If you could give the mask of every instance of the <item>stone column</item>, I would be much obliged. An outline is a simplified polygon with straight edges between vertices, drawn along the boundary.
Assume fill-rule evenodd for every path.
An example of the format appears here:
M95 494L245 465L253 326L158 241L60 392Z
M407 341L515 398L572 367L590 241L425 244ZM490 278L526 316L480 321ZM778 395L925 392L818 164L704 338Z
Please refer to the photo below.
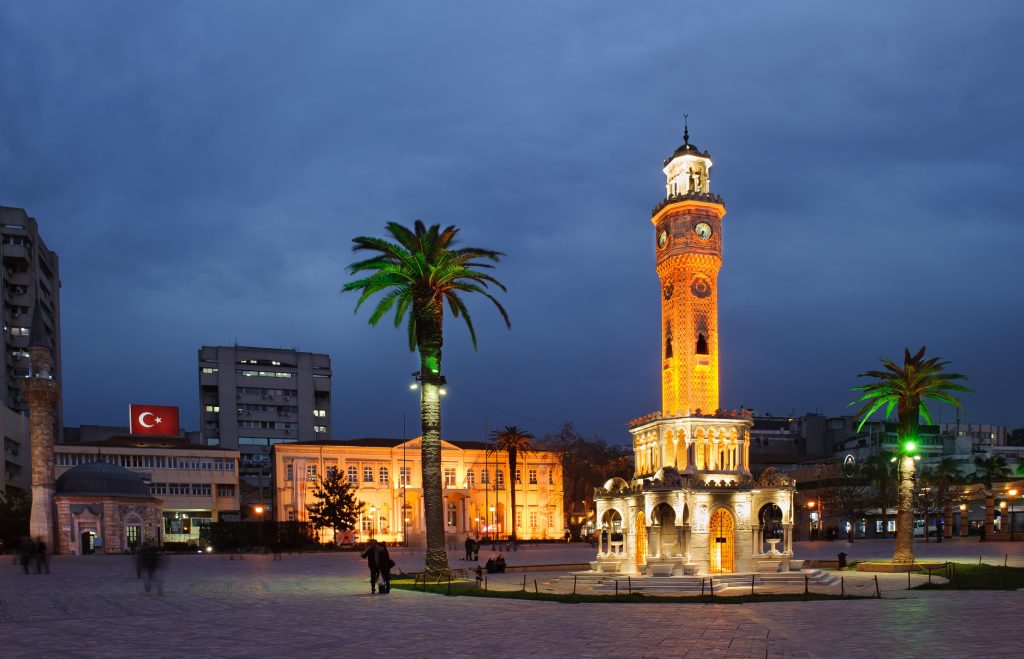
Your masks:
M684 543L684 532L683 527L676 525L677 541L677 549L676 556L685 556L683 541Z
M29 532L32 538L41 539L46 543L48 552L55 552L54 535L55 526L53 497L54 493L54 406L59 396L59 384L47 375L31 375L22 382L22 390L29 403L31 466L31 503Z
M752 555L758 555L763 553L763 542L762 529L760 525L752 524L752 530L753 548Z
M792 554L793 550L792 539L792 530L793 526L790 522L790 524L783 524L784 543L784 552Z

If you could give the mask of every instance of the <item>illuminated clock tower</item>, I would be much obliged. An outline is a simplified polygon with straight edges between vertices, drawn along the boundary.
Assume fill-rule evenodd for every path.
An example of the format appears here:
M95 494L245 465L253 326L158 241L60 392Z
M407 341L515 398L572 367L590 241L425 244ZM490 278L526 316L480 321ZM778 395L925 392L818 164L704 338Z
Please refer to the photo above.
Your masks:
M684 134L684 143L665 161L663 171L666 176L666 197L654 210L652 221L655 227L657 254L656 265L662 292L662 413L674 416L714 413L719 408L717 300L717 277L721 262L721 225L726 211L720 197L710 192L709 173L712 163L709 152L701 151L689 142L688 127Z

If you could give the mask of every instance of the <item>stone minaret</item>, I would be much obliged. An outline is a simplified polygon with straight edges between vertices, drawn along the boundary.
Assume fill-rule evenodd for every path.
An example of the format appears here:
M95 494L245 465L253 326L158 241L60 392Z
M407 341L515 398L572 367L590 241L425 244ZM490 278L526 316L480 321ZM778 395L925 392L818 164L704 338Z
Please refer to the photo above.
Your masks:
M29 344L31 367L30 373L21 387L29 404L30 436L32 467L32 499L30 519L30 533L33 538L42 538L51 552L55 551L54 490L54 425L56 402L59 397L59 385L51 373L53 361L51 343L43 322L39 304L34 305Z

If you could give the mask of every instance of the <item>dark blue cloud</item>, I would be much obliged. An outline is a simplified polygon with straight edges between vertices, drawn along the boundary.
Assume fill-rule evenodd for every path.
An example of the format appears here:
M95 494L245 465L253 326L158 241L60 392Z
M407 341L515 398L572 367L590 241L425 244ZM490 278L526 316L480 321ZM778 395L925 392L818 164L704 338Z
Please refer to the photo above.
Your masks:
M970 421L1023 425L1018 407L1022 274L1017 253L1024 237L1015 193L1021 169L1020 10L1015 3L963 4L924 2L842 8L794 3L703 4L531 3L496 8L475 3L300 3L139 4L39 2L0 9L0 203L27 208L62 259L66 422L117 423L131 400L180 404L187 425L195 426L195 350L200 344L246 343L330 352L335 362L335 435L396 434L417 424L405 376L416 367L399 330L369 327L340 289L353 235L379 233L387 220L456 223L467 243L502 249L512 332L483 303L473 306L482 346L473 354L465 330L449 322L445 366L455 386L444 413L447 435L473 438L488 424L519 423L538 433L570 418L590 431L623 440L626 421L658 407L658 294L648 213L662 192L661 160L679 143L682 112L690 113L693 140L714 155L713 186L727 198L726 259L721 276L722 404L777 411L842 413L857 373L922 342L969 375L978 393L965 398Z

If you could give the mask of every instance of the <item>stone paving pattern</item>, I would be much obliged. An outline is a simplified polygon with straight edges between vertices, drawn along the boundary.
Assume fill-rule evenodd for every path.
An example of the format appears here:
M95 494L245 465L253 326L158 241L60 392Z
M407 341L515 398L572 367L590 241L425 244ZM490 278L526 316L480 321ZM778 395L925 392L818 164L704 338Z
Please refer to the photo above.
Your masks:
M1024 654L1019 625L1024 599L1022 592L887 592L882 600L693 605L687 604L567 604L471 598L450 598L397 590L388 595L370 595L365 565L355 553L287 555L279 563L266 554L233 561L224 555L172 556L165 574L165 595L145 595L128 556L54 557L50 575L23 575L6 555L0 569L0 657L213 657L428 656L729 657L1020 657ZM1010 553L1010 564L1024 565L1024 544L957 542L917 546L922 558L977 560L979 552L994 564ZM892 542L869 541L854 543L807 543L796 551L804 558L829 558L846 550L852 560L884 557ZM585 545L529 547L507 555L511 565L575 562L593 554ZM415 569L422 565L422 555L398 549L392 553L400 568ZM452 552L453 566L468 565Z

